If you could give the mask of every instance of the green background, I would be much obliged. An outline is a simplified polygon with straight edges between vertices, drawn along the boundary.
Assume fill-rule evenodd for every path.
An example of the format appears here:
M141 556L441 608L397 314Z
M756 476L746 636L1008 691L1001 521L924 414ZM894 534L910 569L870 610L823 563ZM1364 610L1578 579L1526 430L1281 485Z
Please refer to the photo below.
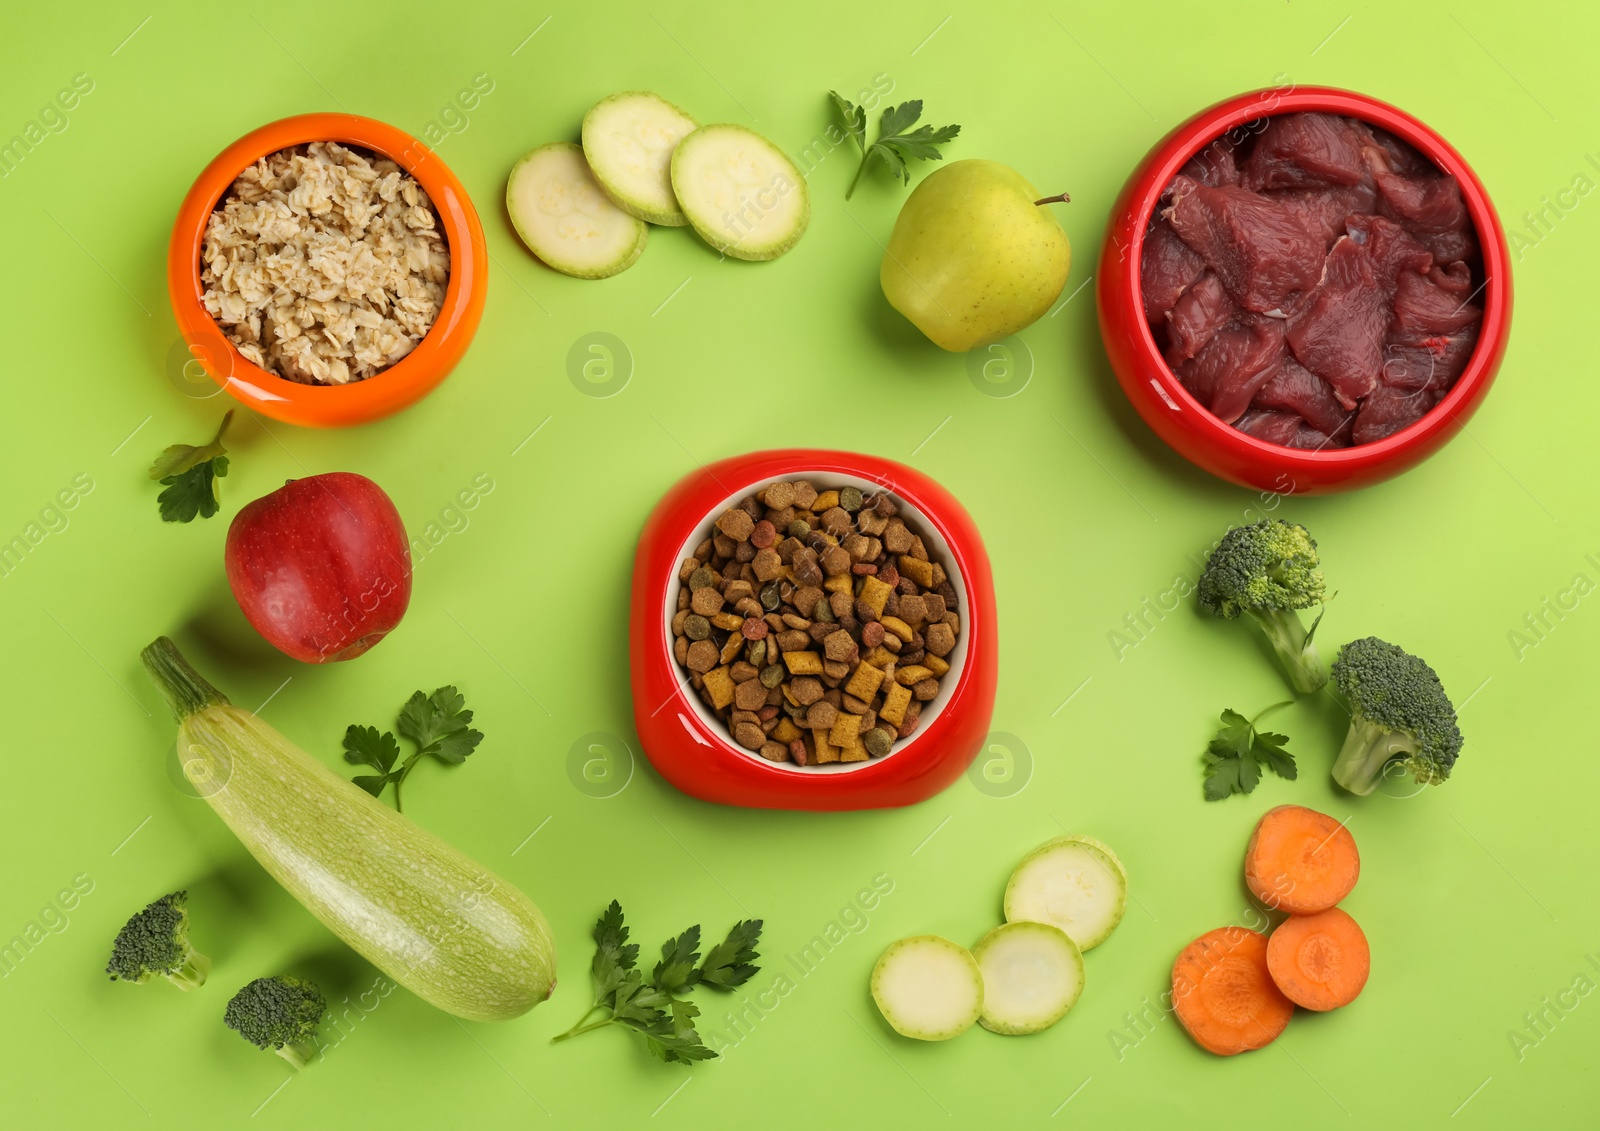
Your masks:
M94 89L0 184L6 379L0 426L0 537L44 535L0 582L7 720L0 816L0 939L44 936L0 982L0 1109L8 1126L595 1125L1030 1123L1573 1126L1592 1120L1600 1000L1567 991L1600 975L1600 922L1591 846L1600 768L1580 706L1593 700L1597 627L1592 265L1600 249L1600 197L1530 230L1522 215L1572 188L1600 143L1590 50L1600 27L1591 5L1258 3L1221 4L675 6L519 5L24 6L8 13L0 80L0 139L21 131L76 73ZM1378 633L1430 658L1460 706L1467 744L1455 780L1420 796L1345 797L1326 777L1345 722L1326 696L1278 714L1304 773L1220 804L1202 802L1198 753L1224 706L1252 712L1284 693L1265 649L1245 628L1202 620L1187 601L1119 649L1111 633L1196 570L1194 554L1264 501L1197 472L1161 447L1121 399L1099 344L1090 279L1107 212L1127 172L1168 128L1219 97L1283 82L1343 84L1395 102L1444 132L1477 168L1518 242L1515 328L1500 380L1465 434L1412 473L1353 496L1265 503L1313 528L1334 590L1323 640ZM809 815L716 808L678 795L647 767L630 724L626 648L632 543L659 493L702 460L787 443L844 446L907 461L943 481L975 515L995 565L1003 657L987 774L904 811ZM144 469L165 444L208 437L227 402L181 380L164 283L165 243L180 198L205 161L246 130L286 114L346 108L422 134L480 73L494 88L437 147L477 200L493 258L487 312L470 354L438 392L398 417L350 431L305 431L240 413L218 520L163 526ZM827 128L826 89L859 90L876 76L963 129L949 156L996 158L1074 202L1057 210L1078 253L1063 305L1023 333L1033 374L1016 396L993 397L885 305L877 260L905 191L878 172L845 204L853 163L842 149L811 169L812 228L793 253L770 265L721 262L687 231L658 230L637 266L602 284L556 276L521 249L500 206L504 174L523 151L575 133L585 108L616 89L656 89L704 121L746 122L795 155ZM549 915L563 954L555 999L511 1024L460 1024L402 991L358 1005L376 976L267 879L206 806L173 785L172 727L135 656L157 634L170 632L228 693L332 765L346 723L387 723L410 690L457 682L488 737L466 767L423 766L408 785L409 814L523 888ZM1349 819L1366 867L1346 905L1372 940L1373 976L1361 1000L1333 1016L1300 1015L1272 1048L1227 1061L1202 1053L1159 1011L1139 1031L1125 1015L1157 1000L1177 949L1208 928L1256 920L1238 877L1246 837L1265 807L1293 800ZM886 1030L865 992L871 962L893 938L932 931L971 943L997 920L1002 883L1025 850L1065 829L1094 833L1120 851L1135 897L1117 934L1088 956L1087 991L1068 1019L1043 1036L914 1044ZM220 556L230 515L287 478L334 470L362 471L390 491L413 535L438 524L401 629L360 662L313 669L277 655L248 629L225 586ZM617 896L647 947L694 921L717 933L747 914L769 923L742 1037L701 1001L728 1055L691 1071L656 1063L621 1032L549 1046L585 1009L591 919ZM280 969L316 975L350 1018L302 1076L219 1024L234 987ZM190 889L196 942L216 963L197 993L108 983L99 970L127 914L177 886ZM587 396L566 373L573 341L597 330L623 339L633 374L616 396ZM575 739L610 734L613 778L592 784L568 768ZM806 975L786 959L833 923L845 937ZM1564 593L1569 607L1520 644L1510 634ZM1572 1007L1529 1034L1523 1015L1566 993ZM43 510L80 475L93 484L63 516ZM494 483L467 512L449 509L480 474Z

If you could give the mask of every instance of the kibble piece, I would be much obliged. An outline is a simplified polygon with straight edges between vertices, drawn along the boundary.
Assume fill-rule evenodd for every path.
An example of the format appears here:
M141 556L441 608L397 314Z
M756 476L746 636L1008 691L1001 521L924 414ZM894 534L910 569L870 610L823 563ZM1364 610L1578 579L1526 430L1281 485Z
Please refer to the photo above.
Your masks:
M772 761L786 761L789 753L787 746L774 741L768 741L760 745L758 752L762 758Z
M881 728L874 727L866 731L862 736L862 742L870 755L874 757L881 757L887 754L892 746L893 736L890 732Z
M692 590L690 606L696 614L706 617L712 616L720 612L724 604L724 600L721 594L717 589L708 586Z
M840 712L838 707L828 701L819 699L811 704L807 711L805 718L806 726L813 730L830 730L839 717Z
M798 480L793 482L793 504L798 508L809 509L815 501L818 493L814 485L805 480Z
M720 577L712 570L702 566L693 571L688 582L689 590L717 586Z
M916 664L907 664L900 667L896 674L896 681L903 686L911 686L931 677L932 673L929 668Z
M919 721L919 717L909 716L903 720L898 729L897 736L902 739L908 738L916 731Z
M801 584L807 586L814 586L822 584L824 580L824 575L819 563L815 552L808 549L796 555L793 566L794 578Z
M839 504L841 508L853 514L861 509L863 502L863 495L859 488L852 486L847 486L839 490Z
M735 685L728 669L719 667L704 673L704 687L710 696L713 709L720 710L726 707L733 701Z
M858 533L851 533L843 537L838 545L844 550L853 562L863 563L869 560L870 556L868 552L871 540Z
M688 638L681 635L675 638L674 645L674 657L677 663L684 665L687 661L688 649L690 642Z
M937 622L943 619L947 611L945 601L942 595L938 593L921 594L925 609L925 619L930 622Z
M769 485L762 494L766 504L770 509L780 510L793 505L795 501L795 486L789 482L777 482Z
M870 703L884 679L884 672L879 668L863 662L857 668L844 689L847 693Z
M914 684L911 689L914 697L919 701L925 702L931 700L938 694L939 686L938 681L930 676Z
M809 651L787 651L783 653L784 661L791 675L820 675L823 670L821 656L815 652Z
M724 664L730 663L740 654L746 643L741 635L733 634L722 647L719 658L720 662Z
M830 686L836 686L849 675L851 669L849 663L844 661L823 660L824 676L834 681Z
M754 711L766 705L767 689L759 679L749 679L736 685L735 689L734 702L740 709Z
M895 662L895 655L881 645L870 650L863 658L862 663L884 670Z
M933 562L931 567L932 577L930 588L936 589L947 581L947 576L942 566L937 562Z
M737 542L747 541L754 529L754 519L744 510L736 507L728 510L716 521L715 525L721 532Z
M823 698L824 690L820 680L812 676L802 676L794 678L790 683L789 687L795 702L802 707L811 705Z
M829 732L829 743L844 748L859 740L861 716L842 712L838 716Z
M812 732L812 742L816 764L828 764L840 761L840 752L837 747L829 742L826 732L818 730Z
M898 602L898 617L903 621L914 628L927 619L927 610L926 603L921 595L903 595Z
M752 641L763 640L767 635L770 629L764 620L752 617L742 621L741 632L745 639Z
M771 612L776 611L780 606L782 602L780 589L777 583L769 583L760 590L760 602L765 610Z
M767 641L754 641L747 649L748 662L759 669L765 665L767 648Z
M884 626L879 622L875 620L864 624L861 630L861 644L868 649L875 649L881 644L884 637Z
M758 677L761 684L766 688L770 689L776 687L781 683L785 674L783 665L775 663L767 666L762 669Z
M823 529L837 536L841 535L850 529L852 524L851 516L842 507L834 506L821 514Z
M861 590L858 598L874 611L875 616L881 618L885 603L891 591L890 587L874 576L867 576L862 579Z
M870 704L845 690L842 696L842 709L852 713L864 716L870 712Z
M829 660L840 661L847 661L853 657L857 651L857 644L846 631L836 630L825 638L824 645L825 654Z
M787 630L777 634L777 646L780 652L794 652L807 650L812 641L810 632L801 630Z
M896 684L889 685L885 692L885 703L879 710L879 718L897 727L902 723L908 706L913 698L910 688Z
M897 555L907 553L911 548L914 537L902 520L892 518L887 524L883 533L884 546L892 553Z
M831 594L842 592L853 599L853 587L854 579L851 573L847 572L826 578L823 587Z
M831 489L819 493L809 509L816 513L822 513L836 506L838 502L839 492Z
M751 750L758 750L765 742L766 736L758 723L741 722L736 724L733 731L735 740L739 745Z
M782 574L783 570L783 563L780 558L779 553L770 548L766 548L757 551L751 563L752 569L758 579L764 582L770 581Z
M840 747L840 761L845 762L869 761L870 755L861 738L858 734L850 744Z
M732 678L736 684L755 678L759 675L759 669L752 664L743 660L733 662L729 669Z
M931 563L924 559L919 559L906 554L901 554L898 561L898 567L901 574L912 579L919 585L925 588L932 587L932 568Z
M807 766L810 757L805 742L800 739L795 739L788 744L789 754L792 761L799 766Z
M725 612L716 614L710 618L711 625L724 631L733 631L739 629L743 623L743 617L730 613Z
M879 513L875 508L865 507L857 514L856 522L858 529L865 534L875 536L883 534L887 526L887 518Z
M786 537L798 539L806 537L811 531L810 525L802 519L791 520L785 530Z
M771 737L776 741L788 744L801 737L802 732L789 717L784 717L779 719L775 728L771 733Z
M777 540L777 531L773 523L763 519L755 524L749 541L758 549L771 547Z
M936 656L942 657L946 655L955 647L955 634L949 626L943 623L936 623L929 626L925 633L925 646L929 652Z
M884 616L880 621L887 632L891 633L902 642L910 642L914 635L912 628L902 620L895 616Z
M719 651L716 645L708 640L700 640L691 644L687 650L686 665L691 671L702 675L717 666Z

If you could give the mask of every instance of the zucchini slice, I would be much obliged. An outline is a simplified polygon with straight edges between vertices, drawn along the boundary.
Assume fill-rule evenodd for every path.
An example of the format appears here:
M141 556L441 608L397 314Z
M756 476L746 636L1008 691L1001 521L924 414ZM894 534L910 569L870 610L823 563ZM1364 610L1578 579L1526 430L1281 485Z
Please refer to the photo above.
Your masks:
M770 260L789 250L802 236L810 219L806 182L790 159L769 140L739 125L719 124L699 127L681 140L671 158L671 183L680 206L698 235L725 255L746 260Z
M1126 905L1127 873L1114 851L1091 836L1073 835L1051 840L1027 856L1011 876L1004 895L1004 912L1007 922L1032 921L1052 924L1066 933L1081 951L1088 951L1105 940L1121 920Z
M698 123L681 109L653 93L633 91L612 95L589 109L582 122L582 148L597 182L617 207L642 220L664 226L683 226L689 223L673 192L670 173L671 156L681 139L697 128Z
M890 945L878 959L871 976L871 993L883 1017L901 1035L918 1040L943 1041L961 1034L975 1022L983 1011L984 981L975 958L967 949L941 936L927 935L902 939Z
M971 951L983 976L984 992L980 1025L993 1032L1008 1035L1031 1034L1048 1028L1065 1016L1079 998L1084 982L1084 967L1081 951L1067 934L1049 923L1009 922L990 931Z
M512 169L506 188L506 208L522 242L543 262L558 271L578 278L598 279L617 274L632 265L646 248L648 225L614 205L596 181L580 146L565 141L543 145L524 156Z

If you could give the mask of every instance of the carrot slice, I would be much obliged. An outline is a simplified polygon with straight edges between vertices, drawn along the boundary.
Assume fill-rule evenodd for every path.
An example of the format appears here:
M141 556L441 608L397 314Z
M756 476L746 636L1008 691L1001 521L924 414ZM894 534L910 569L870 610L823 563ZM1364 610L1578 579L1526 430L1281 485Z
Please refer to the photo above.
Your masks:
M1328 815L1301 806L1285 805L1268 810L1259 821L1250 840L1245 859L1245 883L1266 908L1297 914L1311 914L1335 906L1351 891L1359 877L1360 859L1353 837L1343 825Z
M1294 1004L1281 993L1268 971L1267 938L1237 925L1207 932L1184 949L1174 963L1172 998L1175 1014L1197 1044L1216 1055L1229 1056L1265 1046L1277 1038L1289 1022Z
M1287 998L1308 1010L1325 1011L1348 1005L1361 993L1370 972L1370 949L1363 931L1352 917L1337 907L1313 915L1292 916L1277 927L1268 942L1267 963L1272 979Z

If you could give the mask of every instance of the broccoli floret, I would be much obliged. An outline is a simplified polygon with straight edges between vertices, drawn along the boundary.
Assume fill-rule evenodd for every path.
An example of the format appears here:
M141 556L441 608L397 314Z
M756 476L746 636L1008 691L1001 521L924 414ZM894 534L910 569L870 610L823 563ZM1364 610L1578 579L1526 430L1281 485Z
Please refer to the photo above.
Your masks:
M1303 694L1320 690L1328 678L1313 640L1318 620L1308 632L1296 611L1323 603L1325 594L1324 579L1319 567L1316 543L1303 526L1272 519L1230 529L1210 556L1197 590L1202 609L1228 620L1245 614L1263 630L1285 669L1291 687Z
M257 978L242 988L228 1003L225 1014L225 1024L257 1047L272 1050L298 1069L303 1068L315 1051L314 1036L326 1010L325 999L315 983L290 976Z
M187 937L186 891L178 891L157 899L127 921L117 935L106 970L111 979L142 983L154 975L161 975L185 991L204 985L210 966L210 960L192 948Z
M1331 668L1335 686L1346 699L1351 712L1351 726L1332 772L1337 783L1352 793L1365 796L1374 790L1389 764L1396 763L1420 784L1437 784L1447 779L1463 745L1455 710L1435 671L1423 660L1378 638L1368 637L1344 644Z

